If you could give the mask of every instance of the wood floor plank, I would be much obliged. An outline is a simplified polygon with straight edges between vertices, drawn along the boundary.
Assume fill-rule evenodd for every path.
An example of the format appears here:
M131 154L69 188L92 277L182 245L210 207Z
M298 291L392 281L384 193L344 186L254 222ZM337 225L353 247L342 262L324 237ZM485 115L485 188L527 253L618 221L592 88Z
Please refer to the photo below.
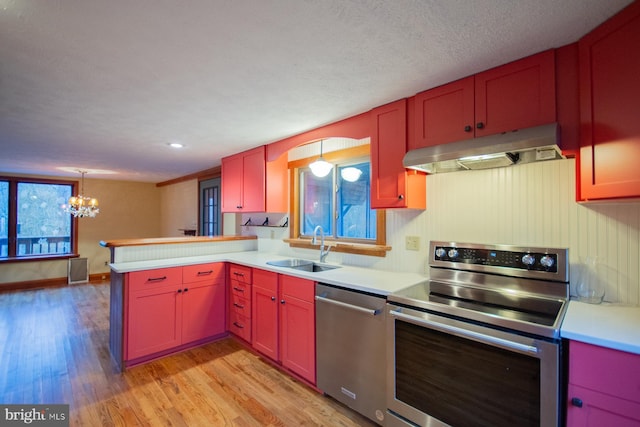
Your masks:
M0 404L66 403L70 405L70 425L75 426L235 426L239 427L288 426L313 426L372 427L376 425L332 399L324 396L278 369L231 338L226 339L129 369L121 374L111 359L109 351L109 283L102 283L22 291L0 292Z

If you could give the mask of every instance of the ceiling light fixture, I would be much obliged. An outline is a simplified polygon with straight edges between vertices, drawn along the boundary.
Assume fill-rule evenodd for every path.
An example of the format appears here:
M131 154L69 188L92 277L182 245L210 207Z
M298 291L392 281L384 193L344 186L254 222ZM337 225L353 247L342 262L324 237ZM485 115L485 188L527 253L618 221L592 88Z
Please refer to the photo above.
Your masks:
M182 143L174 142L170 143L169 142L169 146L173 148L182 148L185 146Z
M332 164L324 160L323 155L323 140L321 140L320 157L315 161L309 165L310 168L313 174L314 175L321 178L326 176L330 173L333 168Z
M88 172L79 170L77 171L82 174L80 193L76 196L69 197L68 204L62 206L64 211L76 217L82 218L83 217L94 217L99 213L98 204L98 200L90 197L84 196L84 175Z

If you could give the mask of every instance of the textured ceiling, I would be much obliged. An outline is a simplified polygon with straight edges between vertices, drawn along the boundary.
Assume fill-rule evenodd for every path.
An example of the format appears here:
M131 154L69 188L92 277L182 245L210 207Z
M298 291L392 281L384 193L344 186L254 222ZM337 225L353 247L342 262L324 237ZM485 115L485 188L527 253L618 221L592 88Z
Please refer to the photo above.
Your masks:
M96 173L86 177L161 182L220 165L221 157L318 127L426 89L541 51L573 42L631 2L627 0L236 0L0 0L0 173L75 176L58 168L115 171L112 175ZM171 149L167 144L177 140L186 145L182 150Z

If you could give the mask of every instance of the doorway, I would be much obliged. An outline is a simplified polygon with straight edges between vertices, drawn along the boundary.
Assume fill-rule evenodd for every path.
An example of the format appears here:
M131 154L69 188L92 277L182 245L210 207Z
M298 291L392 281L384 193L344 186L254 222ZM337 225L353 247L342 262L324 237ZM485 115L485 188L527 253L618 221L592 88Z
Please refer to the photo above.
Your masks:
M200 204L200 235L205 236L211 236L220 235L220 221L221 215L220 208L221 186L221 180L219 177L199 182Z

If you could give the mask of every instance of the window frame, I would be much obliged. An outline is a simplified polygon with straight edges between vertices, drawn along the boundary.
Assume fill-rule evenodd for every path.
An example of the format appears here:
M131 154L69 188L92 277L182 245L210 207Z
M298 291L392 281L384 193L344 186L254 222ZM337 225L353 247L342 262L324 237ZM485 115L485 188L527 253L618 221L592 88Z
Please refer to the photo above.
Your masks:
M71 245L70 252L65 254L41 254L35 255L17 256L17 198L18 183L39 184L66 185L70 185L72 194L78 194L79 181L51 179L49 178L40 178L9 176L0 176L0 181L8 182L9 186L8 193L8 219L7 223L8 231L8 257L4 258L0 258L0 263L27 262L75 258L79 256L77 252L78 244L78 218L72 217L71 222L70 241Z
M370 241L359 239L325 237L325 244L330 245L333 252L339 252L384 257L391 247L386 245L386 209L376 209L376 239ZM292 247L317 249L317 245L311 245L311 236L302 236L300 229L300 190L299 169L304 168L317 159L317 155L289 162L288 164L291 186L289 207L290 231L290 238L285 240ZM370 158L370 146L368 144L322 154L325 160L334 163L345 163L366 157Z

